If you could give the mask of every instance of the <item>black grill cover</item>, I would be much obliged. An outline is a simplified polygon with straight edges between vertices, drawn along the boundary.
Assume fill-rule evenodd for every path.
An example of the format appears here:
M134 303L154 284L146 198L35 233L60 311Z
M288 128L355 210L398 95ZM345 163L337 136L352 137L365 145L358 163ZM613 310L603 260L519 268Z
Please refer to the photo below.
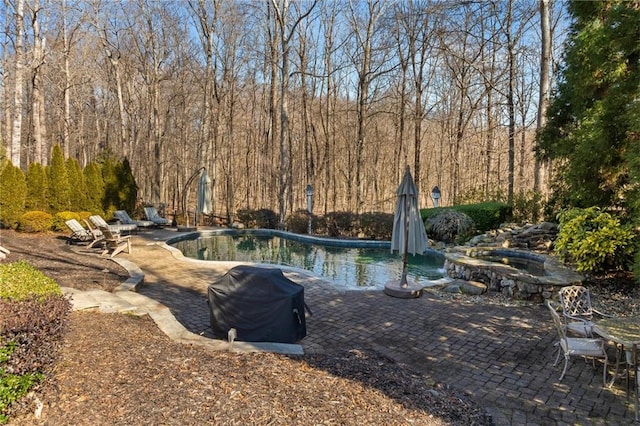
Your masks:
M293 343L306 336L306 326L304 306L304 287L286 278L280 269L264 268L243 265L234 267L208 287L208 299L212 330L217 337L226 339L231 328L235 328L237 333L236 339L240 341Z

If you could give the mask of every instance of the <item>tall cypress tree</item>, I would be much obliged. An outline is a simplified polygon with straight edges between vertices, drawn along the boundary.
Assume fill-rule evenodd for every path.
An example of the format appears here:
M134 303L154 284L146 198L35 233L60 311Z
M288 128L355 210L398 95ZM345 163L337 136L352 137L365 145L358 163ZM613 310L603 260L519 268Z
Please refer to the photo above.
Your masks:
M120 209L119 186L116 171L116 162L110 155L106 155L102 164L102 175L104 183L104 196L102 201L102 205L105 212L113 211Z
M48 169L49 191L51 210L54 213L68 210L71 208L70 201L70 186L66 167L62 150L58 144L53 147L51 163Z
M130 212L134 211L136 206L137 192L138 189L128 159L125 157L122 163L118 164L116 168L116 174L120 189L119 194L120 204L121 208Z
M27 210L33 210L48 211L49 207L48 192L48 184L45 169L40 163L31 163L28 167L26 178L27 191L25 205Z
M573 18L565 52L565 59L557 90L552 98L548 114L548 120L540 139L540 154L556 163L555 195L555 208L568 206L585 207L594 206L607 207L615 205L625 208L637 217L640 212L640 147L640 108L638 100L640 92L640 10L634 2L615 0L606 2L590 2L574 1L569 4L569 11Z
M89 205L87 193L87 188L85 178L82 170L77 159L69 157L66 162L66 166L70 188L70 203L74 211L89 210Z
M19 168L8 162L0 174L0 221L4 227L16 229L18 225L21 216L25 210L26 188L26 182L24 174Z
M87 201L88 203L87 210L97 214L103 215L104 211L102 203L104 198L105 186L102 174L102 169L100 164L92 160L85 168L83 172L84 174L87 190Z

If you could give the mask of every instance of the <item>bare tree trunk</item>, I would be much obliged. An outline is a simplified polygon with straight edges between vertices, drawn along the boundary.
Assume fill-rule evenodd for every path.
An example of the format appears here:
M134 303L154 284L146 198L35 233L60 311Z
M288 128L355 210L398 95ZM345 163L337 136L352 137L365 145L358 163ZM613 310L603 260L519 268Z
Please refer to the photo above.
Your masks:
M549 0L540 0L539 5L540 13L541 35L540 78L540 84L538 106L536 131L539 134L546 122L546 114L549 102L550 78L551 38ZM547 189L546 186L546 175L547 165L543 163L536 154L534 168L534 191L545 193Z
M66 159L70 157L70 133L71 119L70 90L71 82L69 57L70 59L70 43L67 26L66 11L66 0L63 0L62 4L63 16L63 26L62 30L63 42L64 70L63 100L64 106L63 131L63 153ZM81 164L86 165L83 161Z
M22 125L24 78L23 49L24 13L24 0L17 0L15 6L15 17L16 21L15 32L16 39L15 44L14 79L14 94L12 119L11 150L10 157L12 162L15 167L21 167L21 135Z
M42 72L42 68L45 63L45 42L40 32L40 24L38 15L41 11L40 7L39 0L35 0L33 5L32 14L32 27L34 40L33 55L31 63L32 83L32 121L34 145L33 160L46 166L49 155L45 148L46 140L46 118L44 108L44 93Z
M512 0L509 0L508 3L506 29L508 56L508 65L509 75L507 101L508 116L508 191L507 195L509 204L513 202L514 192L515 166L515 108L514 104L515 66L515 51L513 36L511 32L512 16Z

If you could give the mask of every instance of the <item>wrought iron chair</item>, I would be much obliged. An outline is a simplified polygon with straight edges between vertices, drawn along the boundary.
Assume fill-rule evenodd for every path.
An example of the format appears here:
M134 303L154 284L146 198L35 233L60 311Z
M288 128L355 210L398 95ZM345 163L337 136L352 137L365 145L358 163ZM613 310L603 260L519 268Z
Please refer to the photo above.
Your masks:
M566 337L565 327L557 311L550 301L546 302L552 317L559 338L558 345L558 349L554 366L558 364L560 353L563 353L565 360L564 367L559 379L561 382L567 370L570 357L582 357L594 359L594 367L595 365L595 359L604 359L603 376L603 386L606 385L608 358L605 348L605 344L604 339L580 337Z
M593 322L594 316L608 317L609 316L593 308L591 303L590 292L586 287L578 285L564 287L559 291L560 301L562 308L566 331L570 334L585 337L593 337Z

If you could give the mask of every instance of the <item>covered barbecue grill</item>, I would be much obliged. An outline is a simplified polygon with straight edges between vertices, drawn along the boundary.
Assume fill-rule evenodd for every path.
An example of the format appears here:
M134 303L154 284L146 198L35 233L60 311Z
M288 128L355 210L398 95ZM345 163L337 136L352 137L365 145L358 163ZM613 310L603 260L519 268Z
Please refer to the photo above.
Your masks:
M222 277L211 284L208 288L208 299L212 331L216 337L226 339L231 328L236 329L236 339L240 341L294 343L306 336L306 329L304 295L304 287L286 278L280 269L241 265L233 268Z

